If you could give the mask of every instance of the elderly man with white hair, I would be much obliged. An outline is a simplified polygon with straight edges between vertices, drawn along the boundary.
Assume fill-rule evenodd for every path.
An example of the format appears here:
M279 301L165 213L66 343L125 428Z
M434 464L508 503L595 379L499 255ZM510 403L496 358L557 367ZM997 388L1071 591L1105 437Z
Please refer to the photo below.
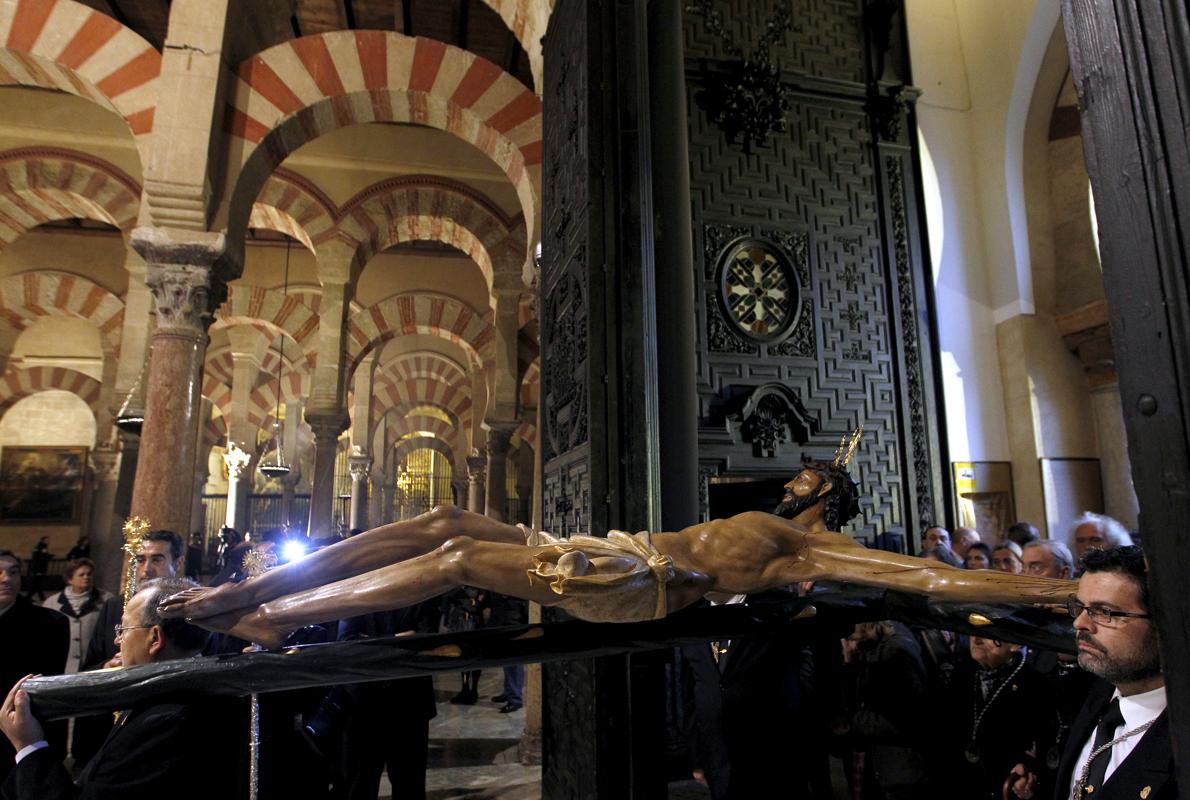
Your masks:
M1068 547L1059 541L1039 539L1024 545L1022 558L1025 574L1062 579L1070 579L1074 571L1074 560Z
M1069 537L1069 544L1074 553L1076 561L1080 562L1088 551L1132 545L1133 540L1126 528L1118 521L1111 517L1087 511L1078 517L1071 525Z

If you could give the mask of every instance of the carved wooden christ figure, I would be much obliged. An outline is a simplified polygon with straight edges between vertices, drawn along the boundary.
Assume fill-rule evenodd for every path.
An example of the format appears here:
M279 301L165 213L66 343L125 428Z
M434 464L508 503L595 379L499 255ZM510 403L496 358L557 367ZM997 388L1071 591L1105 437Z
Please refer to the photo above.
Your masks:
M557 539L452 507L440 507L415 518L382 526L245 581L209 589L193 589L165 600L160 610L164 616L185 617L200 625L272 647L280 646L288 633L302 626L411 605L466 584L564 609L577 618L602 622L626 622L657 618L689 605L708 593L747 594L802 581L832 580L923 594L939 600L1023 603L1064 602L1074 596L1077 582L997 572L963 570L919 558L865 548L837 530L858 513L858 488L847 473L846 460L837 456L834 462L805 461L803 470L786 485L785 500L774 513L749 512L692 526L675 533L613 533L607 538L583 536Z

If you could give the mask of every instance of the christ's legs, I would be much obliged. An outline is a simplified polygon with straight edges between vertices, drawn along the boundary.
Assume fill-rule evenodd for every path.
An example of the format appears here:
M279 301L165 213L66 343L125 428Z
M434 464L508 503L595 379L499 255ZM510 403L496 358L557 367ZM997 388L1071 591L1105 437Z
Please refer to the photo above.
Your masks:
M533 550L525 546L481 541L466 537L454 537L430 553L346 579L275 599L253 610L242 609L196 620L196 624L228 633L268 647L279 647L287 634L301 626L410 606L463 585L470 585L547 605L554 605L561 599L546 586L530 583L526 574L533 566Z
M212 589L193 589L167 599L161 606L163 616L199 619L257 606L268 601L369 572L432 552L453 537L463 536L482 542L524 545L526 536L517 526L501 523L482 515L449 506L441 506L417 517L378 527L315 552L299 560L276 568L261 576L236 584L228 584Z

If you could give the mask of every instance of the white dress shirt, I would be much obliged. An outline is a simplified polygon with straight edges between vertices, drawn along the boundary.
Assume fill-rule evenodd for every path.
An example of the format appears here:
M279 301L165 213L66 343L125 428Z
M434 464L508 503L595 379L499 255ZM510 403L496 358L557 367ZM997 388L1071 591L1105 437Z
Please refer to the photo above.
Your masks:
M1122 696L1117 688L1113 695L1113 699L1118 699L1121 713L1125 722L1112 733L1112 739L1154 720L1166 709L1167 701L1166 690L1163 686L1150 691L1126 697ZM1145 733L1127 738L1112 747L1110 754L1102 754L1101 759L1110 756L1103 781L1107 781L1148 732ZM1070 785L1066 796L1072 799L1075 786L1091 753L1095 735L1095 728L1093 727L1074 764Z

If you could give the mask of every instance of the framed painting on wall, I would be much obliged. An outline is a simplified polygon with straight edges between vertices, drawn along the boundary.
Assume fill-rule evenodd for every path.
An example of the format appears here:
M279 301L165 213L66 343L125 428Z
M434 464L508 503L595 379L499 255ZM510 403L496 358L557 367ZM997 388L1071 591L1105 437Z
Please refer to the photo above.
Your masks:
M1051 538L1063 539L1073 520L1086 511L1104 513L1103 490L1099 459L1093 458L1039 458L1047 528Z
M80 519L88 447L6 446L0 449L0 524L77 524Z
M979 531L984 542L1000 542L1010 525L1016 521L1015 501L1012 482L1011 462L984 461L980 462L953 462L955 520L958 527L970 527Z

